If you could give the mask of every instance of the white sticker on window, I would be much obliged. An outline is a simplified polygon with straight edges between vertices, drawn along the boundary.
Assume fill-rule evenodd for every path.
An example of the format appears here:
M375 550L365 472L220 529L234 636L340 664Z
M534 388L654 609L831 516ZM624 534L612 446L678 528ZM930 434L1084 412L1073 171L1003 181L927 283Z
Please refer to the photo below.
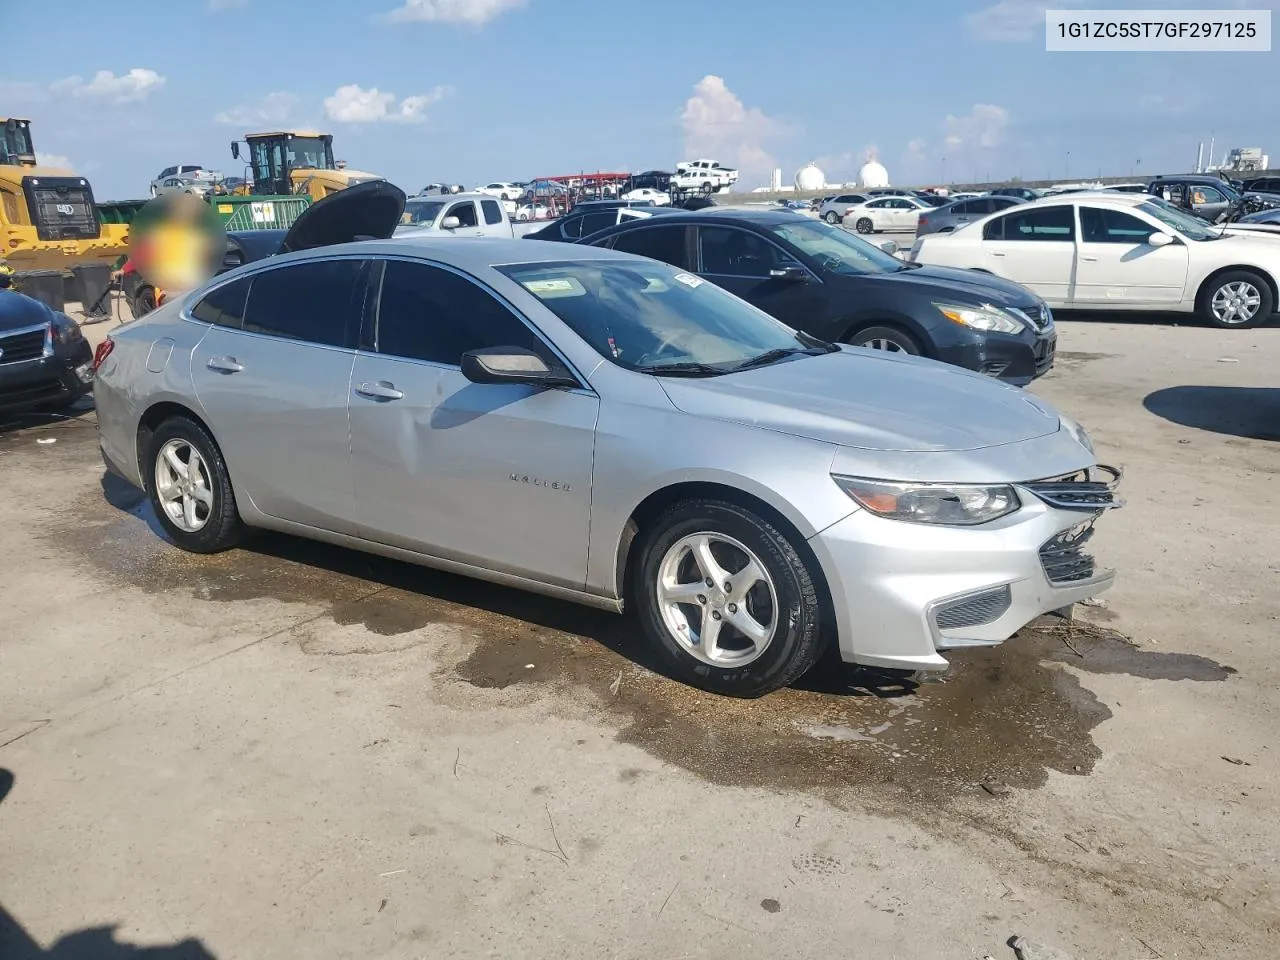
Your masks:
M533 280L525 282L524 286L532 293L537 294L572 291L575 287L568 279L546 279L544 280Z
M674 280L692 288L696 288L704 283L702 279L693 275L685 273L680 273L675 276Z

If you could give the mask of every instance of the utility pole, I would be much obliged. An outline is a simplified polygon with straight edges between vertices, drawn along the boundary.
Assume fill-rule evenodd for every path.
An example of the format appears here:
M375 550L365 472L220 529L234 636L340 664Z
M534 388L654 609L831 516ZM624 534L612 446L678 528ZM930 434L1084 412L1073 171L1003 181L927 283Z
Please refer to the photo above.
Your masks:
M1070 152L1069 149L1066 153L1064 171L1064 180L1069 180L1069 172Z

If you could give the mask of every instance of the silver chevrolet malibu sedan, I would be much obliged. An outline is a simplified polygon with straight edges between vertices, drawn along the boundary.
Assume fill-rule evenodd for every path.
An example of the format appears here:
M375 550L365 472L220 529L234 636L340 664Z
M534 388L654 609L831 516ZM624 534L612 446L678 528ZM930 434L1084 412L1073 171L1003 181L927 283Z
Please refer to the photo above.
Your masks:
M279 254L232 270L111 335L95 358L100 443L107 467L146 492L162 527L178 546L197 553L227 550L252 527L283 531L634 615L675 676L721 695L757 697L800 678L833 644L845 662L909 671L946 669L945 651L1002 643L1035 617L1105 591L1115 578L1084 549L1097 518L1115 505L1116 471L1099 465L1083 428L1021 389L930 360L821 342L782 324L715 285L656 261L593 247L484 239L386 239L400 219L404 195L386 183L352 188L314 205L292 228Z

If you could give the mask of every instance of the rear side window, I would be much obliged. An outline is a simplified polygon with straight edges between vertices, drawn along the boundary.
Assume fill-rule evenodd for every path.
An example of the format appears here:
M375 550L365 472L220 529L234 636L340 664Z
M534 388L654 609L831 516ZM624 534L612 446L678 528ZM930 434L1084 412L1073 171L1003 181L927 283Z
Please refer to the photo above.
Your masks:
M984 212L982 202L974 200L959 202L951 207L950 213L960 215L970 215Z
M581 237L587 237L618 222L618 214L616 210L610 210L591 213L583 217L581 223Z
M627 231L614 237L613 249L622 252L634 254L661 261L683 269L690 269L689 259L686 247L687 232L685 226L647 226Z
M503 218L502 213L496 200L485 200L481 202L486 224L493 225L501 223Z
M278 267L254 275L243 323L244 331L337 347L353 347L359 322L360 307L363 301L362 261L352 259L308 262Z
M221 286L211 292L192 308L191 315L196 320L214 325L238 329L242 327L250 288L251 278L246 277Z
M1073 208L1070 204L1045 208L1020 210L995 219L988 223L984 229L984 240L1025 241L1073 241L1075 232Z
M565 218L560 224L560 231L563 236L570 239L579 239L582 235L583 216Z

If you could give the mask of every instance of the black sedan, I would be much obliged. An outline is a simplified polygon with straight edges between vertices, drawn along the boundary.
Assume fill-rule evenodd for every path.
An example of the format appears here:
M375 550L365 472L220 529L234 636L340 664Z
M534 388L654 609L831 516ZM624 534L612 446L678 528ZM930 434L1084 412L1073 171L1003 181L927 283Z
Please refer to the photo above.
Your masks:
M39 407L54 409L67 407L90 391L92 382L92 351L77 322L42 302L12 290L0 289L0 411Z
M719 207L622 223L581 241L661 260L730 290L788 325L829 341L926 356L1025 386L1052 368L1057 335L1050 310L1040 298L1018 284L977 272L906 263L841 228L793 212L737 210Z

